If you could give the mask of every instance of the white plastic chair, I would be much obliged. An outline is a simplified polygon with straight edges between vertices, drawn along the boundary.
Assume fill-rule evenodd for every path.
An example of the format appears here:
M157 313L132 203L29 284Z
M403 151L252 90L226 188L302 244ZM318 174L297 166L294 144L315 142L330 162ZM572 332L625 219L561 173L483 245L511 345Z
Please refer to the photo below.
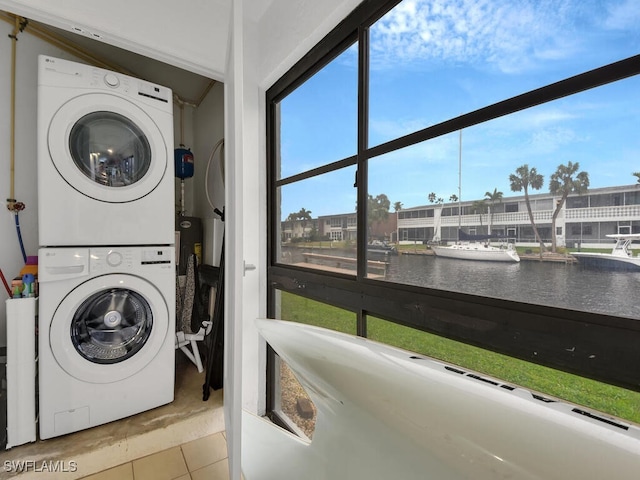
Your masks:
M197 341L203 341L207 335L211 332L212 326L212 322L208 321L204 321L202 326L197 333L186 333L182 331L176 332L176 348L181 350L197 368L199 373L202 373L204 369L202 363L202 362Z
M194 332L192 328L192 315L197 288L196 287L197 278L196 269L196 255L191 255L188 260L187 266L185 283L183 292L178 280L176 291L177 305L176 323L177 327L175 343L175 348L180 349L197 368L201 374L204 370L197 341L204 341L205 337L212 331L212 322L208 320L202 322L198 331ZM209 312L209 318L211 318L211 312Z

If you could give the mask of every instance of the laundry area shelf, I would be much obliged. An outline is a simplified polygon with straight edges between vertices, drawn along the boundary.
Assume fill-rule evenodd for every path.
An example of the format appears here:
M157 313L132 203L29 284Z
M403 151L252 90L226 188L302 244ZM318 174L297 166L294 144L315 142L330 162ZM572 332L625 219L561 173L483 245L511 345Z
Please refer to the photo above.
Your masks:
M6 449L36 440L36 375L37 369L36 344L37 298L6 299L7 333L7 359L6 363L7 401L7 436Z

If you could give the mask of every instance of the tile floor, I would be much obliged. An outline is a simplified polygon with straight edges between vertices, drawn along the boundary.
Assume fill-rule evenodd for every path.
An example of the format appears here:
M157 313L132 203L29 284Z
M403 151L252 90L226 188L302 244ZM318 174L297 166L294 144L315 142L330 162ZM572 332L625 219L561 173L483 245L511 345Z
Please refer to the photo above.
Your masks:
M210 397L206 402L201 398L205 374L197 372L196 368L181 352L176 351L176 377L175 400L170 404L107 424L67 435L46 440L39 440L0 452L0 479L36 480L121 479L168 479L228 479L222 390L210 391ZM78 469L74 472L57 473L38 471L7 471L6 462L30 461L39 466L44 462L76 462Z
M83 477L82 480L229 480L226 440L224 431L182 444L135 460L87 477Z

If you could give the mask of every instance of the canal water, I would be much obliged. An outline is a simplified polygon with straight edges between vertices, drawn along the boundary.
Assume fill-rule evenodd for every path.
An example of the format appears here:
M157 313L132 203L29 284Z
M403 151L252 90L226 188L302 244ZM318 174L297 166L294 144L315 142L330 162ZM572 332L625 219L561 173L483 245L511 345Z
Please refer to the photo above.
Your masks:
M640 273L630 272L599 271L582 267L576 264L530 261L511 263L481 262L441 258L423 255L401 255L388 258L389 262L388 280L409 284L537 304L635 318L640 318L640 303L638 297L640 290Z
M485 262L440 258L430 255L400 255L394 256L370 255L369 260L383 260L388 262L386 280L400 283L530 303L625 317L640 319L640 272L618 272L589 269L576 264L530 261L522 261L518 263L507 263ZM302 254L313 250L291 249L285 263L304 262ZM353 252L314 249L313 253L336 256L354 257Z

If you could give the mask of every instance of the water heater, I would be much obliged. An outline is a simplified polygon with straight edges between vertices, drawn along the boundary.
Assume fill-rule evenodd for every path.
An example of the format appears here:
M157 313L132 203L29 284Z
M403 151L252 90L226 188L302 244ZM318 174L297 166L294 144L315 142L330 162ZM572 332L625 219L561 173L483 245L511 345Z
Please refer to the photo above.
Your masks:
M179 252L177 253L178 271L178 275L186 275L187 260L191 254L195 253L198 259L198 263L202 264L202 254L203 228L201 219L197 217L184 216L180 215L176 219L176 231L179 232Z
M193 177L194 171L194 157L190 149L184 148L184 145L180 145L181 148L175 149L174 153L175 175L177 178L184 179Z

